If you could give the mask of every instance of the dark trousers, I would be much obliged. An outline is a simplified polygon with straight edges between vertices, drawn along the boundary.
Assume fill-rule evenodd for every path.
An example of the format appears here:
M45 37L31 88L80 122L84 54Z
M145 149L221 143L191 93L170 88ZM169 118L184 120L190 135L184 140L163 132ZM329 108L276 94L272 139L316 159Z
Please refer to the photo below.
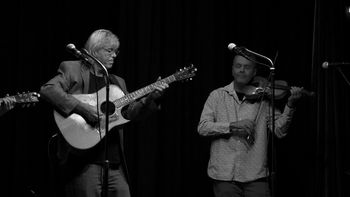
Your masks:
M267 178L264 178L249 182L245 182L227 181L222 181L214 180L213 187L215 197L271 197L269 187L268 179Z
M65 195L67 197L100 197L102 189L103 169L101 165L91 164L84 168L83 172L73 179L64 185ZM130 197L130 193L128 184L124 175L122 168L111 168L108 173L108 197Z

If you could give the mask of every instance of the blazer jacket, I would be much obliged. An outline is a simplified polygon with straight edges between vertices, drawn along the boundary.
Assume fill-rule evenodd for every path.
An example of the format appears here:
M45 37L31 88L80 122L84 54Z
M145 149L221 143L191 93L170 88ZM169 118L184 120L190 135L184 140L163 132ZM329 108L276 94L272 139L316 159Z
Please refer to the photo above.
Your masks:
M80 101L71 95L76 94L87 94L89 90L90 74L90 68L81 61L63 61L58 68L58 74L42 86L40 90L41 98L43 99L53 106L55 110L65 116L69 116ZM73 149L68 143L64 143L64 137L58 132L56 143L58 145L55 147L56 151L53 151L57 160L62 167L63 167ZM135 119L139 114L143 114L144 108L148 109L145 111L151 111L158 108L154 102L152 102L145 108L145 98L143 98L131 104L128 108L129 113L128 119ZM129 180L125 158L124 149L123 129L119 128L119 136L122 153L122 162L127 179ZM115 75L110 75L110 80L115 84L119 84L122 91L126 94L128 94L124 79ZM55 140L49 140L53 142Z

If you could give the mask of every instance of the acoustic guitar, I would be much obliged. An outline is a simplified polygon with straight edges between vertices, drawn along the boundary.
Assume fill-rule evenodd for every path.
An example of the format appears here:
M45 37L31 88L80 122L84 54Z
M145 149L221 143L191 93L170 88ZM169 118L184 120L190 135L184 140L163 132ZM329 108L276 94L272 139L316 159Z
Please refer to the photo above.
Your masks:
M63 117L60 113L54 110L54 115L55 121L61 133L67 142L72 146L78 149L88 149L94 146L103 139L106 134L105 127L105 117L107 113L105 112L106 98L106 86L96 93L88 94L77 94L73 96L82 102L90 105L94 107L98 107L99 111L103 113L99 127L93 127L86 122L83 117L75 113L74 113L67 117ZM162 82L169 84L176 81L191 80L197 70L192 64L190 67L186 67L169 76L147 86L126 95L123 92L117 85L109 85L109 99L110 103L108 105L113 111L109 110L109 119L108 130L111 130L113 127L124 124L130 121L122 116L121 112L123 108L138 99L150 93L155 90L155 84Z

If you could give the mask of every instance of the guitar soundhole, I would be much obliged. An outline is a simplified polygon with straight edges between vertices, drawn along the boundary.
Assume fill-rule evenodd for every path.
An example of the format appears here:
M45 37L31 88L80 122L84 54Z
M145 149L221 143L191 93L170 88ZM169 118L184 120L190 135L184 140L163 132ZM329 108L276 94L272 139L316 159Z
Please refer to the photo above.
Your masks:
M112 102L108 102L109 113L107 114L112 115L115 111L115 106ZM106 114L107 108L107 102L104 102L102 103L100 108L103 114Z

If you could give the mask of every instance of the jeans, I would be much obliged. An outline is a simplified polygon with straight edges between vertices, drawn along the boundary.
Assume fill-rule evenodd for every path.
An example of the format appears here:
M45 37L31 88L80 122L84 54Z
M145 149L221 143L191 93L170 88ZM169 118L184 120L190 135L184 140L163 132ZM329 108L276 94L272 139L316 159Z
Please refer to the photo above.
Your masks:
M103 166L95 164L88 164L80 174L73 179L66 183L64 187L66 197L100 197L101 195L103 179ZM108 172L108 197L130 197L130 193L128 184L121 168L119 167L111 167Z
M225 181L222 181L214 180L213 187L215 197L271 197L269 188L269 184L267 178L263 178L254 181L248 182Z

